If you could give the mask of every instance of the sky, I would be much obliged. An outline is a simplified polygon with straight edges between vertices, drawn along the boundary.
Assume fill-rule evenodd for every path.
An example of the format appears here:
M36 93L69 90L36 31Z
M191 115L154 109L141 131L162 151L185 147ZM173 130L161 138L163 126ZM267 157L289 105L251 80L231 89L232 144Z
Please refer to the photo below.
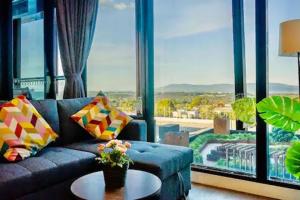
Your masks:
M233 46L231 0L154 0L154 24L155 74L155 88L176 83L204 84L227 83L234 83L233 62ZM99 0L100 4L93 44L88 61L88 90L93 91L102 90L107 91L126 90L135 91L136 85L135 34L135 15L134 0ZM290 19L300 18L300 0L269 0L268 10L269 26L269 81L273 82L297 85L297 59L293 57L278 57L278 48L279 26L280 22ZM247 82L255 83L255 31L254 0L245 0L245 35ZM24 40L24 44L30 48L21 53L25 56L23 64L32 67L40 65L35 62L42 63L39 59L30 59L38 55L42 57L39 47L31 43L41 44L40 37L36 37L40 40ZM32 28L28 28L21 33L30 37L40 33ZM36 25L36 29L40 29L41 25ZM33 70L36 74L39 70Z

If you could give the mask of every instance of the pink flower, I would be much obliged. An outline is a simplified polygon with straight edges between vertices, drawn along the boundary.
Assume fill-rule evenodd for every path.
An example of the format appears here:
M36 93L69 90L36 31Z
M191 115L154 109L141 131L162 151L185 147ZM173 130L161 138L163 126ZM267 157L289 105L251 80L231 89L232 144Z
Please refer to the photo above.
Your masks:
M127 150L127 149L124 145L120 144L122 145L117 145L115 149L118 151L119 151L124 154Z
M125 142L125 147L127 148L131 148L131 144L129 142Z
M110 140L106 145L107 148L111 148L116 145L122 144L122 141L120 140Z
M108 148L111 148L114 144L115 146L115 141L114 140L110 140L108 143L107 142L105 146Z
M115 144L118 144L116 145L122 144L122 141L120 140L116 140L118 139L114 140Z
M105 149L105 145L103 144L99 144L98 149L99 152L101 152Z

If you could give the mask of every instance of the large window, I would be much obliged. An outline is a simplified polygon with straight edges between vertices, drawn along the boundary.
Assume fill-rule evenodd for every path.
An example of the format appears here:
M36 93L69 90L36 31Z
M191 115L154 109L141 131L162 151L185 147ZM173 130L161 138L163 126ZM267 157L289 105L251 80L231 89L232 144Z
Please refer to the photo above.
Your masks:
M255 132L248 130L236 130L236 122L231 105L236 98L244 94L235 94L234 89L233 34L232 7L232 0L223 0L203 1L191 0L187 1L173 0L160 1L156 0L154 4L155 72L155 104L156 138L157 142L186 146L190 146L194 151L194 164L198 166L204 166L212 168L255 174Z
M89 57L87 65L87 77L88 96L94 96L101 90L105 92L110 98L113 104L129 114L135 114L136 106L136 56L135 25L135 0L129 0L105 1L100 0L100 3L93 45Z
M298 97L297 58L279 56L279 24L287 20L300 18L300 2L296 0L268 0L267 10L263 10L264 1L244 0L233 1L229 0L153 0L154 8L154 73L155 78L154 82L155 90L155 142L192 147L194 151L194 160L193 169L207 172L213 170L220 174L229 174L224 172L230 172L229 176L250 175L252 180L257 180L268 183L277 181L276 185L296 187L289 183L299 184L292 175L287 172L285 165L285 152L292 142L299 139L299 133L286 132L268 125L268 142L264 137L264 124L257 126L257 135L255 124L243 123L241 128L237 115L232 106L240 97L245 96L252 98L253 102L262 96L264 92L256 91L256 82L265 87L263 79L256 79L256 67L265 65L264 59L255 61L259 51L255 45L256 36L262 40L257 44L264 49L264 32L255 25L255 17L260 17L267 13L268 59L269 95ZM136 15L151 17L151 12L141 12L145 9L135 9L135 0L100 0L94 40L87 64L87 96L94 96L101 90L109 96L113 105L130 114L136 114L136 108L141 106L137 94L151 94L150 88L137 87L137 80L154 74L148 73L142 66L137 66L136 46L145 53L149 53L151 60L151 40L145 45L143 40L136 41L136 33L143 35L143 31L151 31L148 18L136 26ZM21 18L20 39L20 64L21 68L20 77L14 78L22 80L14 87L29 88L35 99L44 98L44 45L43 27L44 23L42 14L36 13L41 11L30 6L32 13L19 13L16 19ZM63 77L57 84L58 98L62 98L64 83ZM235 92L236 86L241 86L242 78L237 76L244 76L246 93ZM243 60L245 73L236 72L239 59ZM63 75L59 51L58 53L58 77ZM244 44L245 52L240 54L235 51L238 44ZM264 158L268 152L268 159L257 161L257 156ZM235 21L240 26L244 35L239 33L239 26L233 26ZM139 6L143 6L150 1L140 1ZM261 17L259 25L265 24ZM142 74L137 75L137 67ZM259 74L264 70L257 68ZM153 65L150 59L148 67ZM238 106L243 110L244 104ZM255 145L262 144L263 148ZM142 89L138 93L136 88ZM238 6L244 5L243 9Z
M269 0L268 9L268 16L269 20L268 24L269 34L268 36L269 40L269 95L272 96L276 95L283 96L298 97L298 78L297 57L285 57L279 55L279 27L280 23L288 20L300 18L300 14L297 8L300 8L300 2L296 0L287 0L283 1L279 0ZM269 129L269 173L270 179L281 181L299 183L292 175L288 173L285 167L285 154L292 141L299 140L299 136L293 132L287 132L280 129L269 126L268 131Z

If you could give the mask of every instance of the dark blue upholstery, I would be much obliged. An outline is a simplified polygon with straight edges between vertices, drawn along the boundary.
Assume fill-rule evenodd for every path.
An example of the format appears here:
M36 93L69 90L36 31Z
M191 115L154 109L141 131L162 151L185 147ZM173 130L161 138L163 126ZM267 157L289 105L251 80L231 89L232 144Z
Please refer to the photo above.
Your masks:
M167 145L137 141L130 141L132 148L128 150L128 154L133 161L134 161L134 165L131 166L131 168L150 172L156 175L163 180L176 173L182 169L188 167L193 161L193 153L190 148L168 145ZM97 154L97 147L99 144L98 140L91 140L72 144L65 147L92 153Z
M146 141L147 139L147 125L145 121L143 120L132 120L121 132L118 136L117 139L124 140L129 140L142 141Z
M161 197L159 197L163 200L169 200L173 199L175 200L180 198L181 196L182 198L182 193L180 193L180 183L179 178L177 173L176 173L163 180L162 182L161 193ZM187 167L178 171L184 178L184 182L183 182L186 195L187 194L191 188L191 180L190 182L191 175L191 171L190 166L187 166Z
M95 168L95 163L94 161L95 155L87 152L78 151L66 148L58 147L48 147L41 151L37 156L29 158L17 163L0 163L0 199L13 199L39 190L72 178L85 174L94 170Z
M31 101L32 104L36 109L42 116L47 122L54 131L59 134L60 130L59 123L58 111L57 106L57 101L52 99L48 99L46 100L35 100Z
M83 128L70 118L70 116L74 114L84 107L86 105L93 99L91 98L78 98L76 99L70 99L58 100L57 102L59 118L60 126L60 136L58 139L58 141L60 145L71 144L71 143L89 139L93 138L83 129Z

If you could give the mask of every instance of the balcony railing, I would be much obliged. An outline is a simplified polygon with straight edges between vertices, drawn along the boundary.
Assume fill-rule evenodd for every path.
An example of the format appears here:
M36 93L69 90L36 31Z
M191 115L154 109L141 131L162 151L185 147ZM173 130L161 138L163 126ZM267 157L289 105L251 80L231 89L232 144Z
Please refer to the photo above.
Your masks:
M25 89L29 90L32 95L34 99L43 99L44 97L44 90L46 81L48 81L49 80L43 77L31 77L29 78L15 78L14 81L14 89L16 90ZM63 76L56 76L55 78L57 97L58 99L62 98L65 79L65 77Z
M19 85L23 86L22 85L26 86L39 85L44 85L46 79L43 77L32 77L28 78L15 78L14 81L15 86ZM65 80L65 77L63 76L56 76L55 79L56 81Z

